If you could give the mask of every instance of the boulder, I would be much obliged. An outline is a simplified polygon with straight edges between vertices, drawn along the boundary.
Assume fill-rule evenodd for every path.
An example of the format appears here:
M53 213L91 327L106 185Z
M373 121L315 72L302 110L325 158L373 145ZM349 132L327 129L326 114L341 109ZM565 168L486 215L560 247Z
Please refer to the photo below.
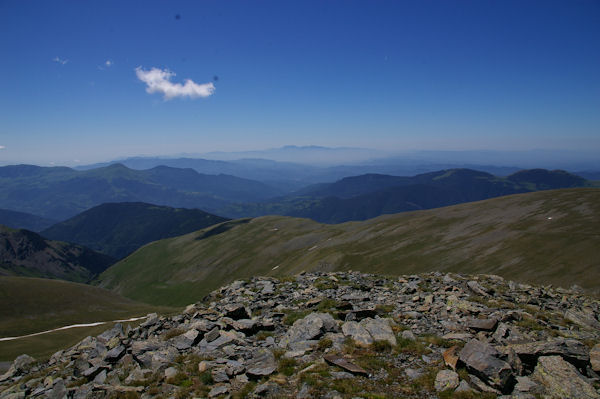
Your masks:
M521 344L512 344L502 348L503 353L508 354L511 349L519 356L523 363L533 368L536 364L539 357L544 356L550 356L559 355L569 362L580 368L585 368L590 360L589 352L586 346L577 340L571 339L558 338L545 341L538 341Z
M259 349L252 353L252 358L248 361L247 366L246 374L250 377L258 378L272 374L277 368L277 364L275 358L271 350L265 349Z
M600 372L600 344L596 344L591 350L589 354L591 366L593 371L596 372Z
M567 362L560 356L541 356L535 368L532 378L541 384L549 397L559 399L591 399L600 398L600 396L590 383L585 380L577 371L573 365Z
M509 364L497 357L501 354L489 344L473 339L466 344L459 354L459 360L464 363L469 371L481 378L490 385L498 389L503 392L507 392L512 388L513 378L512 370Z
M459 377L457 373L451 370L442 370L437 373L435 380L434 386L436 391L444 391L450 389L454 389L458 387L459 383Z

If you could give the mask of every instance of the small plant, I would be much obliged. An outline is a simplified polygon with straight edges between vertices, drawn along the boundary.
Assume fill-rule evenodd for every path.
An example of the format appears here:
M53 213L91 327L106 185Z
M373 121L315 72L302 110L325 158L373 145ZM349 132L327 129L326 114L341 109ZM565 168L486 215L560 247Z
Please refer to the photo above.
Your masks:
M210 372L209 371L205 371L199 375L200 382L205 385L212 385L214 382L213 378Z
M310 314L310 311L306 310L304 311L295 311L290 313L286 315L283 321L285 325L291 326L296 321L303 318L309 314Z
M331 339L327 338L323 338L319 340L317 347L319 350L323 351L328 348L332 347L333 343Z
M161 337L163 341L166 341L170 339L185 333L185 331L179 328L174 328L176 329L171 329L162 334Z
M383 340L376 340L378 341L374 341L371 347L375 352L379 352L379 353L383 352L387 352L391 351L392 347L392 346L389 341Z
M256 384L255 382L248 382L237 392L232 395L232 399L241 399L249 397L252 391L254 391Z
M297 363L296 359L290 358L283 357L279 358L278 371L286 376L290 376L293 375L296 369Z

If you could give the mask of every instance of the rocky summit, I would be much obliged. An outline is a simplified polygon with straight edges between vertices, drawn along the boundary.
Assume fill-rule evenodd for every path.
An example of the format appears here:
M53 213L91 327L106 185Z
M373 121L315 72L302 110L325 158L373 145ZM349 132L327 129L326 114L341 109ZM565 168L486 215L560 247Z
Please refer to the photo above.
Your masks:
M167 316L150 315L138 326L117 325L95 337L88 337L73 347L56 353L49 360L39 361L25 355L17 358L7 373L0 377L0 398L93 398L116 397L139 398L171 397L226 398L261 397L286 398L600 398L600 343L599 301L580 292L521 284L490 275L474 276L435 273L391 278L354 272L306 273L280 280L257 277L247 281L237 281L210 294L202 302L188 306L182 314Z

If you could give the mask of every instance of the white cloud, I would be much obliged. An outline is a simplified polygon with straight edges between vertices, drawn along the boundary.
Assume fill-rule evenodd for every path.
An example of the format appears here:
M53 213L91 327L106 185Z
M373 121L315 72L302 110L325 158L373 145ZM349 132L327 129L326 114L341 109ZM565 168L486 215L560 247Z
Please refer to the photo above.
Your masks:
M53 61L58 63L64 65L70 61L67 59L62 59L57 56L53 59Z
M106 60L104 64L107 67L111 67L113 64L114 63L110 60Z
M145 70L138 66L135 70L138 78L147 85L146 90L147 93L162 93L166 101L178 97L187 97L191 98L204 97L208 97L214 93L215 87L213 83L198 84L189 79L185 80L184 84L170 82L171 78L176 74L166 69L153 68L149 70Z
M7 147L0 145L0 150L3 149L5 149Z

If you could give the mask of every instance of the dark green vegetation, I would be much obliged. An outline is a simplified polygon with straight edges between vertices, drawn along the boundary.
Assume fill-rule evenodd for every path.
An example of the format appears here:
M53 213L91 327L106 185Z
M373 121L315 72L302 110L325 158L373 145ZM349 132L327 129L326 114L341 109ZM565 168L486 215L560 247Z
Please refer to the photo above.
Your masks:
M542 190L590 186L593 184L580 177L560 170L552 171L541 169L524 170L502 178L483 172L467 169L450 169L407 177L372 174L344 178L334 183L314 185L301 190L295 194L273 202L235 205L230 205L221 212L234 217L256 216L275 214L308 218L324 223L338 223L355 220L366 220L380 215L434 208L519 193Z
M33 232L26 230L14 230L0 225L0 275L7 275L37 277L56 278L80 282L87 282L114 263L115 259L107 255L96 252L83 246L57 241L48 240Z
M593 291L599 290L600 272L596 263L600 256L600 236L597 228L600 224L600 189L581 188L537 192L510 196L430 210L383 216L363 222L355 222L336 225L323 225L309 220L274 216L230 222L179 237L163 240L147 245L105 271L99 278L99 284L133 299L156 304L182 305L199 300L202 296L228 282L257 275L285 276L305 270L358 270L390 275L416 273L436 270L469 273L493 273L514 280L570 286L576 284Z
M70 219L52 226L41 233L46 237L53 239L78 243L116 258L120 259L147 243L161 239L181 235L223 222L227 219L207 213L197 209L184 209L159 206L143 203L107 203L90 209Z
M21 165L0 167L0 207L39 215L43 217L64 220L94 206L109 202L132 202L141 201L155 204L191 208L216 209L234 201L258 201L281 194L278 190L259 182L226 175L203 175L191 169L180 169L160 166L147 170L132 170L118 163L107 167L83 171L78 171L65 167L41 167L29 165Z
M65 281L34 278L2 276L0 280L0 337L20 336L70 325L122 319L145 315L156 310L167 312L172 309L153 307L132 301L114 293L97 287ZM35 356L51 355L56 350L64 348L77 342L89 334L98 333L108 328L106 324L96 327L78 328L12 341L0 341L0 360L11 360L22 352Z
M22 212L13 211L4 209L0 209L0 224L11 228L28 230L38 232L56 223L56 220L44 218L39 216Z

